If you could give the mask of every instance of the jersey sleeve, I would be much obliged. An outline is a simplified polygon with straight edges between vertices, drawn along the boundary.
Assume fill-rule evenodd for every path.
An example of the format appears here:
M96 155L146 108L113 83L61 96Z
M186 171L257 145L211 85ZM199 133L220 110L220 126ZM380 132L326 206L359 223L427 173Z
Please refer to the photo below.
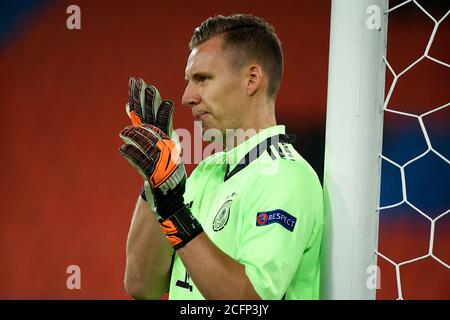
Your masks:
M252 194L242 195L239 201L240 227L237 260L245 266L245 272L259 296L263 299L282 299L301 261L303 254L317 237L314 233L320 229L317 225L323 214L322 188L316 174L308 164L296 161L281 160L278 172L273 175L265 175L261 174L253 181L251 186Z

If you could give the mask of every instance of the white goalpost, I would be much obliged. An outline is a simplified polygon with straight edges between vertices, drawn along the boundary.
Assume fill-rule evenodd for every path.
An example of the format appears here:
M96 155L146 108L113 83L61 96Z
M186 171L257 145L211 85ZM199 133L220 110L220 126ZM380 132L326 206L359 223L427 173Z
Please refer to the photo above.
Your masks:
M322 269L322 299L375 299L376 291L378 216L380 189L384 89L385 85L385 62L387 34L387 0L332 0L329 57L326 134L325 143L324 194L326 220Z

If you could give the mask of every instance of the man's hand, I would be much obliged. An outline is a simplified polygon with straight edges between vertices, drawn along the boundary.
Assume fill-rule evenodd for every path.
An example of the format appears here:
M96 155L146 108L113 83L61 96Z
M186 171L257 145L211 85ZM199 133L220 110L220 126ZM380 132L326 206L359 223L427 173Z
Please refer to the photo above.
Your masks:
M155 126L157 127L170 137L175 144L181 149L178 137L174 131L173 133L173 123L172 119L174 108L174 104L169 100L162 100L161 96L157 88L152 85L147 85L143 79L130 77L128 88L129 101L126 105L126 111L133 125L138 126L145 124ZM144 183L143 189L141 193L142 198L152 207L153 200L151 191L149 187L148 183Z
M171 138L173 132L172 117L174 106L170 100L162 100L159 92L154 86L146 84L143 79L138 78L138 79L131 77L129 81L128 87L129 101L126 105L126 111L131 120L133 125L137 125L146 124L158 127L160 129Z
M160 217L159 221L162 229L171 244L177 249L183 246L203 231L201 226L191 213L184 203L184 199L183 195L185 190L186 174L184 166L179 151L167 135L155 126L147 125L140 126L130 126L121 131L120 136L125 143L120 147L119 151L130 164L138 170L138 171L150 185L153 196L156 203L157 212Z

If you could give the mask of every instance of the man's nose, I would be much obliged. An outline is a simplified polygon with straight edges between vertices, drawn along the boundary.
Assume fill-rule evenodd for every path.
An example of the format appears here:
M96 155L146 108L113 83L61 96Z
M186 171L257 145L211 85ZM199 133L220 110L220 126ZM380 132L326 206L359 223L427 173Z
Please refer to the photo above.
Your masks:
M200 97L197 91L191 84L188 84L184 92L182 99L182 103L183 105L191 108L198 104L200 101Z

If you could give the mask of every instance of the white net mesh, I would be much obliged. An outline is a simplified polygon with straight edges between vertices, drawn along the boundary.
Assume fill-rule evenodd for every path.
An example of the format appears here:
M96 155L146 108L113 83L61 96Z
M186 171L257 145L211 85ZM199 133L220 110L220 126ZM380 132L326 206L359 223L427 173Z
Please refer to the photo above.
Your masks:
M398 10L406 5L415 5L419 11L434 23L432 31L422 55L402 70L397 70L389 62L389 52L385 62L389 71L393 78L385 99L384 106L385 116L389 113L398 116L411 118L409 119L418 123L427 147L420 154L409 159L402 163L396 161L385 155L385 151L381 157L385 164L392 166L399 171L399 178L401 182L401 200L379 207L381 215L393 208L402 207L406 207L413 210L429 222L429 239L427 252L421 255L402 261L392 257L381 248L377 253L380 258L395 268L395 275L397 294L397 299L406 299L403 289L405 284L402 280L402 271L405 266L429 258L433 259L444 267L447 273L450 268L449 261L444 261L445 259L436 254L435 250L436 230L436 226L444 217L448 218L450 214L448 199L446 204L440 212L432 214L421 208L410 199L408 192L410 185L408 178L408 169L420 160L427 156L434 155L446 166L450 166L450 160L435 147L433 141L429 133L430 128L424 120L432 114L441 113L450 106L450 100L444 104L422 113L418 114L411 112L399 111L399 107L391 104L391 99L400 80L411 71L420 63L427 60L440 65L446 68L450 68L450 64L432 56L430 52L437 34L444 21L449 19L450 9L444 15L438 19L428 12L420 2L413 0L408 0L391 7L386 13L390 15L393 11ZM383 273L380 278L383 286ZM427 277L433 277L433 274L428 274ZM380 228L384 227L380 224Z

